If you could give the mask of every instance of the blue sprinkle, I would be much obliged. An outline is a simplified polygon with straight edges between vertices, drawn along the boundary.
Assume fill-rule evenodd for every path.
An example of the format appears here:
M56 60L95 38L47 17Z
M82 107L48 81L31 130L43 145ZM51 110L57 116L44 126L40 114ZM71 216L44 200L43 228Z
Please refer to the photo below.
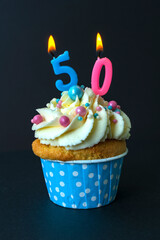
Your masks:
M117 111L120 112L120 109L116 108L115 111L116 113Z
M86 87L83 85L81 85L81 88L84 89Z
M104 107L105 110L108 110L106 109L108 108Z
M78 118L79 121L82 121L83 119L80 115Z
M112 110L112 106L108 106L108 109L111 110Z
M88 107L91 105L88 103L86 103L85 106Z
M95 119L98 115L98 113L95 113L94 116Z
M63 91L61 94L62 97L63 93Z
M60 99L56 99L56 103L58 103Z

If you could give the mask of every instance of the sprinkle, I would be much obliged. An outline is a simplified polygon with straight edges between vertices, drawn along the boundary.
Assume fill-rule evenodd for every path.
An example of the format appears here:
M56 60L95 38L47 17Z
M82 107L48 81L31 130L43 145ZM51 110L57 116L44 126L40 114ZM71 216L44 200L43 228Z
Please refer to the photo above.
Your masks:
M78 118L79 121L82 121L83 119L80 115Z
M60 99L56 99L56 103L58 103Z
M88 107L91 105L89 103L85 103L85 106Z
M96 109L97 111L101 111L103 109L99 106L97 106Z
M117 119L113 119L112 122L116 124L117 123Z
M86 87L83 85L81 85L81 88L84 89Z
M107 110L107 107L104 107L105 110Z
M57 104L56 106L57 108L61 108L61 104Z
M111 110L112 110L112 106L108 106L108 109Z
M94 116L94 118L97 118L98 114L99 113L95 113Z

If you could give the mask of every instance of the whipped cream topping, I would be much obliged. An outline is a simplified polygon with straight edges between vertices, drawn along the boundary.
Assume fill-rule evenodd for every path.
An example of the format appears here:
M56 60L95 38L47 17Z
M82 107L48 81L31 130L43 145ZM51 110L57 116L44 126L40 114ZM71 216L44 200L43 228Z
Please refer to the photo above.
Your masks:
M82 98L80 99L76 97L75 102L70 98L67 91L63 92L60 100L61 102L61 107L57 106L58 99L54 98L48 103L46 108L37 109L37 112L42 116L44 121L38 124L33 124L32 128L35 132L35 137L39 139L42 144L54 146L62 146L69 150L77 150L87 148L104 141L107 139L111 139L124 140L129 138L130 134L131 123L128 117L122 110L114 111L108 109L108 102L98 95L95 95L91 88L85 88ZM86 107L86 115L80 118L76 113L76 108L80 106ZM63 127L60 123L59 120L61 116L66 116L70 119L70 123L67 127Z

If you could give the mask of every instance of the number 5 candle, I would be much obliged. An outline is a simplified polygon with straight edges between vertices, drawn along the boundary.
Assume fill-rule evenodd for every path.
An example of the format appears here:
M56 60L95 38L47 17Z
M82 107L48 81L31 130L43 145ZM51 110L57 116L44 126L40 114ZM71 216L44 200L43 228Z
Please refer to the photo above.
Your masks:
M68 61L70 59L68 50L67 52L66 50L63 54L59 55L56 59L54 56L54 52L56 51L56 47L55 42L52 36L50 36L48 42L48 51L53 57L53 59L51 61L52 67L53 65L54 73L57 75L62 74L64 73L69 75L70 77L70 82L68 84L64 84L62 80L57 80L55 84L57 89L60 91L68 91L72 86L77 85L78 81L78 78L76 73L74 69L68 66L61 66L60 64L65 61Z
M96 95L100 95L101 96L105 95L108 91L109 90L112 79L112 75L113 71L112 69L112 65L111 61L107 58L100 58L100 55L103 50L103 45L101 37L99 33L97 34L96 43L96 50L98 54L98 57L95 63L92 71L91 82L91 86L93 91ZM105 68L105 75L103 84L101 88L100 89L99 82L100 75L103 65Z

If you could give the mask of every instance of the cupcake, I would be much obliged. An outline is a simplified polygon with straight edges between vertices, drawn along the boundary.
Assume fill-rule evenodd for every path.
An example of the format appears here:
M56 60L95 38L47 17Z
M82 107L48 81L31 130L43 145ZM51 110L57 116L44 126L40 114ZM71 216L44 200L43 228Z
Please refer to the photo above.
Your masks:
M90 87L83 88L76 85L71 87L68 91L62 92L60 99L53 98L45 107L37 109L38 114L31 121L33 124L32 129L35 133L36 140L33 141L32 146L34 154L40 157L44 176L49 196L54 203L64 207L82 209L94 208L106 205L112 202L116 196L123 161L123 157L127 154L126 141L130 136L130 131L131 125L130 120L126 114L122 111L120 106L114 101L107 102L100 96L95 94Z

